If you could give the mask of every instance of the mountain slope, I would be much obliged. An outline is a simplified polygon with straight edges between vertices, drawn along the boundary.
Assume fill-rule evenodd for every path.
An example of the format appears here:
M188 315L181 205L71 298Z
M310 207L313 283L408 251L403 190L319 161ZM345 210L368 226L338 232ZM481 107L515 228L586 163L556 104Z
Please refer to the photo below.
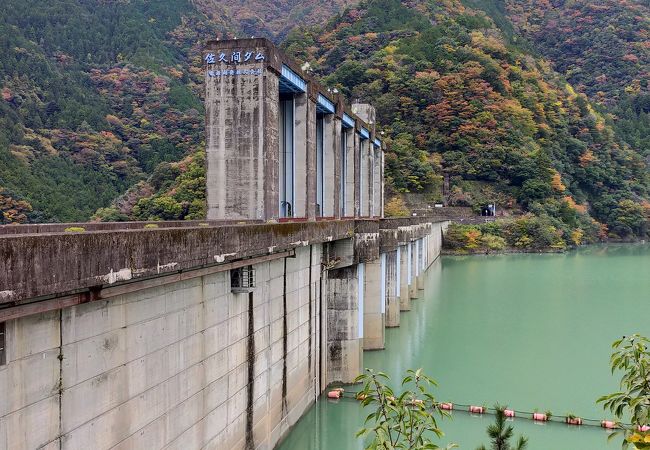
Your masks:
M287 0L268 1L264 0L206 0L214 1L237 26L243 36L261 36L269 38L276 42L281 42L291 29L300 25L314 25L325 21L348 6L356 4L359 0L325 0L321 1Z
M601 0L553 1L506 0L506 14L515 25L516 29L534 45L536 49L553 63L555 69L564 75L575 87L577 91L586 93L603 111L607 112L606 119L613 125L618 136L644 157L650 156L650 88L647 83L650 78L650 3L644 0ZM504 0L493 0L485 3L503 3Z
M349 1L331 0L315 4L286 0L280 2L195 0L128 0L55 0L51 2L6 0L0 16L0 223L31 221L86 221L99 209L97 217L106 219L145 218L190 218L203 216L203 190L192 187L190 194L179 188L186 172L200 177L202 162L192 156L203 147L202 65L200 55L202 43L208 38L242 35L264 35L277 39L296 23L316 23Z
M441 2L374 0L349 9L322 29L304 29L291 34L286 43L286 49L304 60L332 86L354 98L370 101L378 107L378 119L391 139L393 151L387 158L387 173L397 191L414 191L431 189L438 175L448 175L452 181L451 202L476 206L498 199L498 204L518 207L557 219L556 228L586 227L597 228L586 215L587 210L621 236L644 231L638 224L630 227L619 220L624 211L620 203L627 199L640 202L648 196L648 179L643 160L613 133L603 116L595 110L584 95L577 93L543 61L534 58L509 42L486 14L453 1ZM640 205L635 211L642 216L643 211Z
M541 53L554 63L555 69L566 76L568 80L578 91L587 93L592 98L610 104L620 98L625 91L647 90L647 81L650 77L650 6L647 1L629 0L580 0L574 1L552 0L548 1L518 0L507 0L506 4L509 17L523 35L533 41Z
M7 205L0 213L0 223L21 220L44 221L68 221L87 220L98 207L105 206L137 181L148 176L160 161L176 161L200 147L203 130L200 73L194 69L200 43L205 37L226 29L225 22L216 10L184 0L157 2L134 0L128 2L77 0L58 0L50 2L7 0L0 17L0 155L0 206L23 202L22 215L15 215Z
M287 51L310 63L313 70L351 98L373 102L392 148L387 158L390 192L437 192L445 177L452 183L447 196L452 204L476 206L495 201L514 212L527 210L545 218L561 239L581 227L589 240L605 230L590 214L620 237L643 234L648 193L648 172L641 156L648 140L647 106L642 79L624 94L610 97L617 115L604 113L580 91L587 83L574 88L545 61L532 56L530 49L549 55L526 27L531 17L521 18L509 0L409 0L370 0L349 8L323 26L293 31L284 44ZM87 220L95 209L102 220L201 218L204 213L204 183L201 43L208 37L244 34L280 37L295 24L323 23L338 6L357 3L337 0L317 4L290 0L268 3L253 0L217 2L213 0L127 1L61 0L45 3L10 0L0 17L0 112L0 221ZM570 8L583 2L531 2L529 8ZM642 25L636 35L643 38Z

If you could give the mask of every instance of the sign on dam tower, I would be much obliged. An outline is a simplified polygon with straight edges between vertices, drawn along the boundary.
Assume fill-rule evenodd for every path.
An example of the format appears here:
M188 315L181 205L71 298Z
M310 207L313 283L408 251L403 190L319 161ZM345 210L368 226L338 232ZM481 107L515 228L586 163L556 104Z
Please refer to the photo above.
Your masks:
M208 41L203 54L206 86L207 193L208 219L253 220L276 220L360 217L383 217L383 184L384 146L375 135L375 109L365 104L346 105L342 96L325 88L266 39Z

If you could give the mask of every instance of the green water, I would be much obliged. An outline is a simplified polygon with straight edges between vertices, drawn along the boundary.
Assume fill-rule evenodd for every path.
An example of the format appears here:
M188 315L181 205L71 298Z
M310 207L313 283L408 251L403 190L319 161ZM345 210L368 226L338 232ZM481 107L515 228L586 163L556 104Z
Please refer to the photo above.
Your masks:
M497 401L519 410L551 410L554 414L563 415L570 412L583 417L602 419L606 415L594 401L599 395L616 390L617 382L610 374L608 363L611 342L621 335L636 332L650 335L650 245L620 245L590 248L559 255L517 255L445 257L435 263L427 273L426 288L421 298L413 302L413 310L401 315L401 328L387 330L386 351L364 352L364 365L399 377L407 368L421 367L438 381L439 387L434 391L438 400L469 404L492 404ZM361 449L364 445L353 437L367 414L354 400L321 401L299 422L279 448L283 450ZM620 448L620 440L607 444L607 434L603 429L552 424L539 425L518 418L514 422L516 434L523 433L530 438L529 450L591 450ZM474 417L458 412L440 424L445 434L440 444L454 442L466 450L487 442L485 427L493 420L492 416Z

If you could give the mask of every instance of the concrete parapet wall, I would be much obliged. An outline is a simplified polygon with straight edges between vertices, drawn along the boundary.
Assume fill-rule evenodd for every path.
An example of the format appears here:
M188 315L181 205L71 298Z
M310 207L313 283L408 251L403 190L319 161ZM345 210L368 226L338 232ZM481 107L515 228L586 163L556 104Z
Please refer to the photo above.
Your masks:
M358 235L355 241L355 261L378 259L380 247L394 248L394 227L398 224L398 239L416 239L427 233L431 226L425 217L408 219L349 220L213 226L220 222L206 222L212 226L166 227L162 222L160 228L134 229L129 224L122 230L117 223L97 231L90 229L84 232L50 232L49 227L34 229L31 225L0 228L13 230L11 234L0 235L0 303L17 302L36 297L57 295L126 282L219 264L233 260L270 254L315 243L330 242Z
M81 229L86 232L99 231L113 231L140 230L152 228L179 228L210 227L230 225L259 224L264 222L257 220L188 220L186 221L149 221L127 222L94 222L62 223L10 225L0 225L0 236L14 235L19 234L31 234L62 233L69 229Z
M302 247L312 243L327 242L354 235L355 220L207 227L109 231L105 232L25 234L0 237L0 303L15 302L36 297L68 293L86 289L105 286L220 264L229 261L275 253L280 251Z

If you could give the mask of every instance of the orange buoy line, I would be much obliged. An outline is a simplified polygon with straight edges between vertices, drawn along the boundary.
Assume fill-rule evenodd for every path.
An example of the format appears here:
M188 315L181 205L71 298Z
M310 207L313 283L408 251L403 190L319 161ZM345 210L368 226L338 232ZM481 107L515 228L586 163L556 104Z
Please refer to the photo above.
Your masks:
M603 420L583 418L571 415L563 416L555 416L549 413L529 412L510 409L504 409L504 415L508 418L514 420L514 417L531 420L537 422L555 422L566 423L567 425L600 427L609 430L626 427L627 428L632 425L609 420ZM494 414L497 410L485 406L458 404L450 402L441 402L434 405L442 411L455 411L466 412L472 414ZM345 390L342 388L336 388L328 391L327 395L328 399L334 400L338 400L342 398L353 398L357 400L362 401L366 399L368 395L358 392L350 392L348 397L344 396ZM635 426L636 431L645 432L650 431L650 425ZM417 406L425 404L422 400L416 399L409 402L410 406ZM395 401L392 397L388 400Z

